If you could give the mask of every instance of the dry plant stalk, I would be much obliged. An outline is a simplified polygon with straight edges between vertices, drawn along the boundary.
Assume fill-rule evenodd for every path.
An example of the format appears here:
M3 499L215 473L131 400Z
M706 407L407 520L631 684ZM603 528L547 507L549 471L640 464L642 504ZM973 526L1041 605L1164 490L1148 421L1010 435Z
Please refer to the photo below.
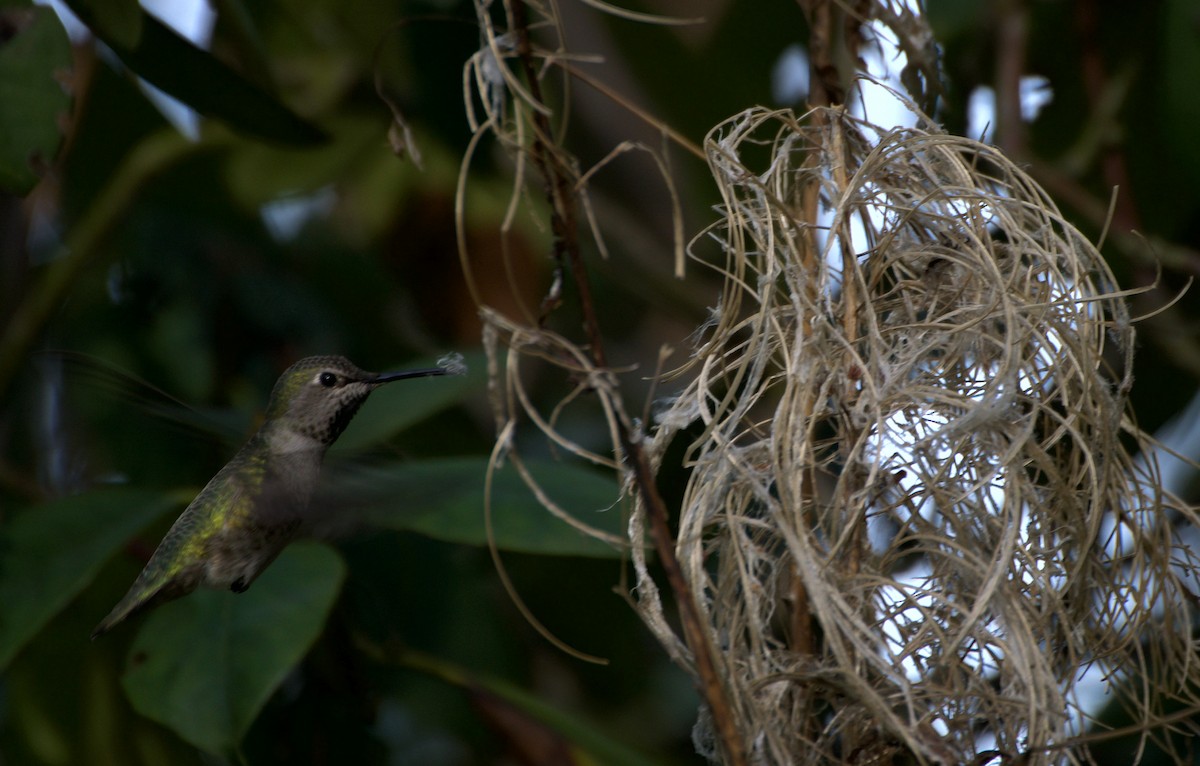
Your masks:
M1103 259L1028 176L993 147L931 130L884 130L823 107L799 119L788 111L749 110L715 129L706 144L710 167L723 195L722 219L707 232L724 250L725 289L683 370L691 382L657 414L648 452L656 464L684 428L693 428L687 460L692 469L676 549L712 635L741 736L754 764L1076 762L1087 759L1071 743L1086 724L1075 685L1089 664L1108 670L1150 738L1168 696L1194 708L1200 691L1190 579L1197 561L1174 537L1172 523L1197 521L1192 509L1160 492L1153 466L1138 469L1121 439L1143 439L1126 417L1133 335L1127 310ZM687 666L690 654L669 626L641 549L634 546L640 613L677 662ZM632 540L642 539L645 522L639 506L630 525Z
M674 594L699 691L711 716L715 749L732 766L746 763L742 739L738 734L722 679L718 676L713 647L673 549L666 509L658 490L635 421L626 413L615 373L609 368L580 247L582 209L601 252L604 244L591 213L586 190L589 178L607 161L625 151L647 148L629 144L614 149L600 165L585 172L559 142L566 123L555 125L541 88L549 64L570 72L565 51L537 49L529 33L534 21L524 0L506 0L503 7L510 32L498 33L486 0L477 0L476 7L483 45L464 68L464 95L473 136L461 169L456 208L460 257L471 293L482 312L491 394L498 435L492 466L506 459L513 463L533 492L554 514L587 532L591 529L554 505L523 465L516 447L516 425L528 419L556 446L590 462L616 469L640 502L652 542ZM528 310L523 323L505 316L482 303L465 245L465 178L481 140L491 135L515 159L514 190L500 238L507 254L507 235L525 198L528 173L540 179L547 208L544 219L553 238L555 277L535 318ZM556 415L586 394L599 405L611 434L611 458L575 443L557 431ZM543 417L528 395L519 369L523 357L539 358L568 372L577 384L549 416ZM548 319L562 301L564 278L570 278L583 317L584 343L579 345L545 327ZM508 579L494 544L492 555L507 589L533 626L554 643L582 659L598 659L561 645L526 609ZM539 23L558 30L558 21L552 4L536 7ZM673 200L676 196L662 158L652 151ZM501 364L502 345L508 350ZM680 233L677 212L675 230Z
M494 458L513 462L550 512L588 534L600 534L552 502L521 467L518 435L532 425L558 452L618 473L633 505L629 528L638 613L674 660L695 675L704 701L695 739L701 752L726 764L1080 763L1088 756L1075 746L1088 725L1076 688L1084 668L1105 669L1148 738L1166 745L1164 699L1192 709L1200 704L1200 667L1191 637L1195 556L1178 542L1171 526L1197 522L1193 509L1159 491L1154 466L1135 463L1128 449L1145 441L1126 414L1133 335L1123 297L1101 257L1029 177L992 147L927 129L887 131L828 108L797 117L788 111L751 110L716 128L705 145L707 158L724 199L722 219L706 233L724 252L724 263L700 262L723 273L726 285L708 323L697 330L693 358L672 376L682 388L641 432L622 401L618 372L608 368L579 257L589 177L556 138L562 133L540 92L546 73L571 69L566 51L536 49L522 0L505 3L510 32L498 32L483 0L478 11L483 44L464 72L472 139L462 179L482 141L491 136L514 160L514 190L501 241L525 211L553 234L556 276L540 309L511 318L482 303L465 251L462 262L483 317L498 438ZM652 480L670 443L689 438L690 481L673 541ZM563 413L580 406L595 407L608 424L608 445L582 445L559 427ZM582 342L557 333L547 323L572 280L586 326ZM541 411L526 386L548 366L561 372L571 388L551 411ZM652 540L683 621L674 624L650 570ZM457 204L461 235L466 207L464 179ZM539 23L556 30L552 4Z

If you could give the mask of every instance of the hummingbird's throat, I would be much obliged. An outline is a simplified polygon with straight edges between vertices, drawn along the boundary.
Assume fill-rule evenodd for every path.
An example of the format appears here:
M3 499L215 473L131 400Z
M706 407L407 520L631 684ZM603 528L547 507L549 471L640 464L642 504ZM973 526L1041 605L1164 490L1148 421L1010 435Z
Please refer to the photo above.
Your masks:
M308 429L300 429L285 427L272 428L265 435L271 454L282 455L315 451L323 454L330 445L313 435Z
M323 412L293 412L291 417L285 418L268 425L266 436L272 452L282 454L316 450L323 452L337 440L364 402L368 392L348 398L338 403L336 407L327 407Z
M340 405L324 423L312 423L315 427L310 435L327 446L332 445L343 432L367 398L368 391L359 396L349 398Z

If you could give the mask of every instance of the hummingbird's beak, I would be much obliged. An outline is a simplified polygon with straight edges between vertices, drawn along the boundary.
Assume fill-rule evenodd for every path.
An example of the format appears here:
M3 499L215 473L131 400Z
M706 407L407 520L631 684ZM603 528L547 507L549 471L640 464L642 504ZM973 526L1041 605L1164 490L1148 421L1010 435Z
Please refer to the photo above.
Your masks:
M381 384L394 381L414 378L447 375L448 373L447 369L440 367L394 372L380 373L370 382L374 384Z
M468 371L461 354L457 353L451 353L444 356L437 361L437 367L410 370L406 371L381 373L377 375L370 382L377 385L398 380L423 377L451 375L464 375Z

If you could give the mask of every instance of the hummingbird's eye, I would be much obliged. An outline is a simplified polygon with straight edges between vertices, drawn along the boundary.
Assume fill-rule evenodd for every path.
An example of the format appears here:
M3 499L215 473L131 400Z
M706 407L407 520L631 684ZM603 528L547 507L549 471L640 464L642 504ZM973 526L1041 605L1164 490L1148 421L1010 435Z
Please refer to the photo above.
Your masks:
M318 379L321 385L327 388L330 388L336 385L338 379L336 374L331 372L326 371L321 373Z

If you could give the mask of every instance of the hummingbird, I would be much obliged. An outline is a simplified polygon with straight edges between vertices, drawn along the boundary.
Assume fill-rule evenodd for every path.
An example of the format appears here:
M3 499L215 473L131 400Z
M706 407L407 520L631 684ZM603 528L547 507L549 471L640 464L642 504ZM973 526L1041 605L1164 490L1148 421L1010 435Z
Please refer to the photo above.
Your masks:
M262 426L210 481L176 520L127 593L90 634L94 640L131 616L190 593L200 586L244 592L300 531L327 449L335 442L372 391L386 383L405 379L461 373L461 362L451 361L437 367L387 373L364 372L342 356L313 356L298 361L283 373L273 388Z

